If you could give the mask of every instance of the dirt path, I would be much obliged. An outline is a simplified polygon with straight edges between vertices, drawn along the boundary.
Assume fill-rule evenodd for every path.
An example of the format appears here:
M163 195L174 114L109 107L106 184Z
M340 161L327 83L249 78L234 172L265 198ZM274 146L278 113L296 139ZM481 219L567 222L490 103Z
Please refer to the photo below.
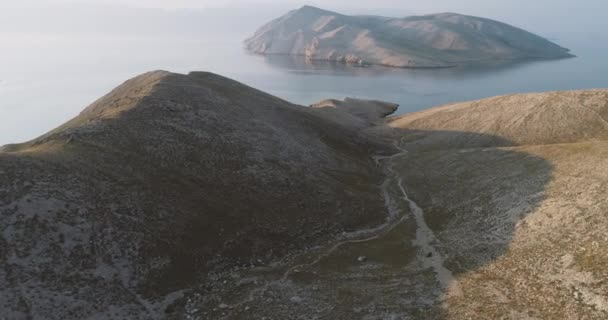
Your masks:
M222 306L227 310L235 310L255 301L257 297L263 296L273 286L290 281L290 276L303 270L313 267L334 254L344 246L351 244L363 244L376 240L381 239L407 220L413 217L416 224L416 236L413 241L409 236L403 241L411 241L418 249L417 260L424 269L432 269L444 295L442 299L462 295L462 291L452 272L444 266L444 258L438 249L441 244L433 232L426 223L423 210L412 200L408 196L403 180L396 168L400 160L408 155L408 151L400 146L400 142L395 141L395 146L400 152L390 156L378 156L374 158L378 166L384 166L386 170L386 178L382 185L382 189L388 213L386 222L377 227L357 231L343 235L342 239L326 247L307 252L303 254L289 257L268 267L273 274L273 268L278 273L275 280L266 280L262 285L250 290L245 297L236 303Z
M441 245L434 233L429 227L426 222L424 212L417 203L410 199L404 186L402 177L398 173L394 171L394 166L391 162L389 165L389 170L398 180L398 186L403 199L408 203L411 212L415 218L417 226L416 237L414 244L420 248L418 258L423 264L425 268L432 268L444 292L444 298L448 298L454 296L462 296L462 291L458 282L454 277L452 272L443 265L445 260L435 246ZM408 154L408 151L402 147L400 143L395 143L395 145L401 152L396 155L402 157Z

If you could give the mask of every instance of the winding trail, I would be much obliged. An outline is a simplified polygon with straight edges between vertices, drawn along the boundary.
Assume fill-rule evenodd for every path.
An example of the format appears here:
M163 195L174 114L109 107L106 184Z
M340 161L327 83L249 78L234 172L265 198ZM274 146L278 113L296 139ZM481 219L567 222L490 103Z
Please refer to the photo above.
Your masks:
M395 142L394 146L403 151L390 156L375 156L373 158L377 166L383 166L382 162L388 160L389 164L386 166L388 173L381 187L388 213L387 221L385 223L373 228L363 229L349 233L343 236L341 240L335 243L330 247L322 252L311 262L296 265L288 268L282 275L280 279L273 281L268 281L261 287L251 290L245 299L228 307L230 309L235 309L248 303L254 301L257 294L263 294L269 287L277 282L286 281L291 274L307 267L312 267L336 251L341 247L348 244L369 242L380 238L390 232L407 219L407 215L403 214L401 209L392 198L390 194L391 183L398 177L394 169L394 159L403 156L407 151L400 149ZM286 257L272 266L279 267L292 257Z
M403 178L397 173L393 169L392 163L389 168L398 179L398 186L403 198L409 205L410 210L414 217L417 225L416 239L412 242L420 248L419 258L425 268L432 268L444 292L444 299L457 296L462 296L463 293L459 283L454 277L452 272L444 266L445 259L435 247L440 243L432 230L430 229L425 220L425 215L423 210L417 203L410 199L403 184ZM402 143L395 143L395 146L401 151L398 155L402 156L407 155L408 151L400 145Z
M424 212L414 201L409 198L403 183L403 179L396 170L396 160L407 155L409 151L401 146L401 141L395 141L394 145L400 152L390 156L377 156L373 158L378 166L385 166L387 173L385 180L381 186L388 214L387 221L382 225L349 233L343 236L341 240L323 250L310 262L295 265L290 267L276 280L268 281L262 286L250 291L247 297L239 302L231 305L228 308L233 310L247 303L253 302L258 294L262 294L274 284L288 280L289 276L302 269L314 266L335 252L343 246L349 244L364 243L378 239L389 233L410 217L399 202L404 201L408 204L410 211L415 219L417 226L416 237L413 244L419 247L418 260L422 262L423 268L432 268L444 293L443 299L463 294L459 284L451 272L444 265L445 260L435 246L440 244L434 233L427 225L424 216ZM397 200L390 192L391 188L395 183L398 187L400 194ZM271 266L276 268L282 265L289 265L286 261L294 257L287 257Z
M433 232L426 223L423 210L413 201L408 196L400 181L399 186L403 195L403 199L407 201L416 221L417 225L416 239L414 240L414 244L420 247L422 255L420 259L425 267L431 267L434 271L441 286L444 291L444 298L448 298L456 296L462 296L463 293L458 282L454 277L451 271L444 266L445 259L439 252L433 244L438 242Z

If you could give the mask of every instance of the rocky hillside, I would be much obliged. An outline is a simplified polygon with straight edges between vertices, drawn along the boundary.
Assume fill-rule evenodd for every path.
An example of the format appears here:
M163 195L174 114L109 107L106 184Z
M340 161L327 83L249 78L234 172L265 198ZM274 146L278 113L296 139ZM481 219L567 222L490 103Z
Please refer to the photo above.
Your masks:
M2 147L0 155L0 308L6 319L607 319L608 315L608 255L608 200L608 90L598 90L512 95L450 105L401 116L384 118L398 107L390 103L352 99L322 101L308 108L297 106L217 75L206 73L177 74L153 71L126 82L63 126L31 142Z
M389 125L400 132L402 147L412 151L403 158L400 171L410 195L425 211L426 221L437 237L437 246L445 259L444 264L454 275L454 282L462 290L460 295L444 296L440 303L444 308L440 313L444 319L495 318L528 319L602 319L608 317L607 255L600 249L608 246L608 202L605 196L608 186L608 90L581 91L512 95L446 106L392 119Z
M568 49L563 48L543 38L518 28L493 20L451 13L446 13L400 18L393 18L373 16L348 16L309 6L304 6L264 25L250 38L245 41L246 48L253 53L268 55L294 55L303 56L311 60L333 61L363 65L380 65L409 68L424 67L448 67L466 63L497 60L536 59L548 59L572 57Z
M387 149L357 135L355 129L320 117L318 110L294 105L231 80L209 73L174 74L165 72L151 72L128 81L84 110L80 115L57 129L28 143L5 146L0 152L0 308L5 319L155 319L171 315L192 289L213 279L221 271L264 265L286 254L324 243L345 233L383 223L387 216L379 184L384 177L368 154Z
M389 125L395 128L405 128L409 130L440 130L455 133L448 136L449 144L442 136L438 141L438 148L450 147L452 148L498 146L535 145L582 142L608 139L608 92L604 90L587 90L583 91L537 93L531 94L517 94L490 98L478 101L460 103L438 107L399 117L391 118ZM434 144L432 140L439 137L435 135L416 143L428 147Z
M395 217L387 227L354 239L341 240L290 259L270 270L258 268L244 270L221 279L229 286L217 286L213 296L201 295L191 300L186 309L201 318L242 319L269 317L284 319L317 318L319 319L605 319L608 315L607 256L602 250L608 245L608 202L605 196L608 186L608 124L604 120L608 111L608 90L590 90L505 96L447 106L387 119L385 127L370 127L364 132L392 140L400 151L388 157L375 157L386 169L387 179L384 186L388 206ZM342 104L329 101L321 105L338 106Z

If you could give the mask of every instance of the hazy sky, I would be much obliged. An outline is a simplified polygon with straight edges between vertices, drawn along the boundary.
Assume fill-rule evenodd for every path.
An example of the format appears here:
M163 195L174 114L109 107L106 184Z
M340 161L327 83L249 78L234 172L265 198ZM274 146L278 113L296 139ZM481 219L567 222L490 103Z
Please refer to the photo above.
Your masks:
M389 8L408 7L414 10L437 10L448 9L479 10L484 11L489 9L493 11L504 10L511 12L525 11L535 8L543 8L535 14L557 10L573 13L578 10L591 11L595 9L606 9L606 2L602 0L583 0L579 1L567 0L537 0L533 1L525 0L432 0L419 1L385 0L362 1L342 0L303 1L299 0L170 0L21 0L3 4L3 6L25 6L45 3L50 4L75 3L128 5L141 7L170 9L189 8L224 7L237 6L248 6L264 4L271 5L286 5L297 6L308 4L329 7L344 7L373 8L384 7Z
M441 11L482 12L498 14L519 14L527 16L537 15L540 20L545 16L557 13L562 14L575 15L579 13L585 13L600 17L605 14L608 4L605 0L518 0L431 0L415 1L393 0L362 0L358 1L346 0L311 0L307 1L295 0L165 0L20 0L18 1L2 1L0 7L25 7L46 4L55 4L77 3L91 5L113 5L170 9L225 7L251 7L260 8L260 6L285 6L296 7L306 4L329 8L357 9L405 8L423 13Z
M564 33L579 34L604 34L608 28L608 19L604 18L608 10L608 1L603 0L439 0L406 1L402 0L369 0L365 1L341 0L311 0L307 1L293 0L122 0L20 0L18 1L0 1L0 25L4 19L6 24L19 24L23 19L29 31L37 29L43 30L53 23L66 23L66 17L83 16L82 11L86 9L103 8L102 12L110 12L109 8L129 10L133 8L148 8L183 11L187 9L203 10L214 8L216 18L221 15L228 14L230 9L247 16L247 21L264 21L287 10L307 4L347 13L396 15L397 16L443 12L447 11L482 16L503 21L549 37ZM62 11L61 18L53 19L53 8ZM128 12L136 22L138 14L134 11ZM36 15L37 10L44 15ZM31 14L35 19L27 19Z

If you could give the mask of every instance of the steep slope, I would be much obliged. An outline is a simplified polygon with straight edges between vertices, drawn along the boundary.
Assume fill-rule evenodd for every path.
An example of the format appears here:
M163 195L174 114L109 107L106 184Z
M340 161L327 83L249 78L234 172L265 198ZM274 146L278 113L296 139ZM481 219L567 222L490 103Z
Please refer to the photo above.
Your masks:
M265 264L290 252L323 243L342 233L380 224L387 218L379 185L383 176L369 156L378 150L378 145L358 136L357 132L320 117L315 110L294 105L223 77L208 73L174 74L160 71L145 74L128 81L84 110L80 115L54 131L26 144L4 146L0 152L0 308L3 316L12 319L155 319L171 314L177 304L183 303L189 289L203 287L217 272Z
M253 53L268 55L300 55L312 60L322 60L361 64L382 65L396 67L444 67L473 62L492 60L508 60L538 58L549 59L571 57L569 50L561 47L543 38L523 30L497 21L452 13L447 13L401 18L392 18L372 16L348 16L308 6L304 6L264 25L250 38L245 41L246 48Z

